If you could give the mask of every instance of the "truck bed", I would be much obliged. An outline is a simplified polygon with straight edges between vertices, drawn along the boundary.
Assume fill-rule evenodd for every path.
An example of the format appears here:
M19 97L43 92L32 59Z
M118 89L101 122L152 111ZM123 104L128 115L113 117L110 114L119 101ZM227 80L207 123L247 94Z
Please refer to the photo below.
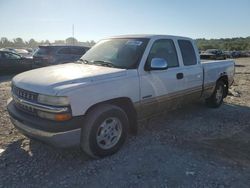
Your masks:
M218 80L214 78L218 78L222 75L227 75L228 77L228 82L230 86L233 81L234 71L234 64L235 64L233 60L202 60L201 63L203 67L204 73L204 85L210 84L215 82L213 81Z

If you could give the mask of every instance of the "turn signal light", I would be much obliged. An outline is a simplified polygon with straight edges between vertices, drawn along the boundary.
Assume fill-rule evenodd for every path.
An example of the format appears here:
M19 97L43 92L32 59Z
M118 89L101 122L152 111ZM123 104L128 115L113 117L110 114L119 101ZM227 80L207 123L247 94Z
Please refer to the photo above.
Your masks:
M40 111L37 112L37 113L39 117L52 120L57 121L65 121L71 119L72 117L70 113L63 113L59 114L51 113Z
M55 120L58 121L65 121L71 119L71 115L69 114L56 114L55 116Z

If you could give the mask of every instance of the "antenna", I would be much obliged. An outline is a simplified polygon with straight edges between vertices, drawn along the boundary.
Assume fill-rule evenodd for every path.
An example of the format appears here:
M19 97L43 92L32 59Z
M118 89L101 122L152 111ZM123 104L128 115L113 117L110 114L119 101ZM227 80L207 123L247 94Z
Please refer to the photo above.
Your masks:
M74 41L75 43L74 38L74 23L72 26L72 38L73 36L72 42L74 46Z

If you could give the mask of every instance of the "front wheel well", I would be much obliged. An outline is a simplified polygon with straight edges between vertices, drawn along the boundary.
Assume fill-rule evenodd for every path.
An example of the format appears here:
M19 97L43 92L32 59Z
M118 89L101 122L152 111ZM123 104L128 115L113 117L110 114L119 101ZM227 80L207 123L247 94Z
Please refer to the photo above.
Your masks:
M133 104L133 103L130 98L124 97L119 97L121 98L117 98L101 102L98 103L91 106L86 112L86 114L94 108L98 108L99 105L106 104L111 104L119 107L124 110L128 117L129 123L129 130L132 134L136 135L138 130L137 125L137 113Z

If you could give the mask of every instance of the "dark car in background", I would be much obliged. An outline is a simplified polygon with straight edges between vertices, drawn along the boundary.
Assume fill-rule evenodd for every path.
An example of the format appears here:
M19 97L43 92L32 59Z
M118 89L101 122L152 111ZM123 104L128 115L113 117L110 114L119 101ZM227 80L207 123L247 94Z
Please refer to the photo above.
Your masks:
M21 55L23 57L32 57L33 52L29 50L22 48L4 48L0 50L5 51L6 51L15 53Z
M76 61L85 54L89 47L79 46L65 46L59 45L61 46L55 45L50 45L48 46L39 46L39 47L36 51L33 56L33 68L43 67L46 66L60 64Z
M9 51L5 51L1 50L0 53L0 74L19 72L30 70L32 67L32 58L29 58L23 57L20 55L16 53Z
M226 55L224 54L222 50L216 49L210 49L206 50L207 51L201 53L200 56L201 59L214 60L222 60L226 59Z

